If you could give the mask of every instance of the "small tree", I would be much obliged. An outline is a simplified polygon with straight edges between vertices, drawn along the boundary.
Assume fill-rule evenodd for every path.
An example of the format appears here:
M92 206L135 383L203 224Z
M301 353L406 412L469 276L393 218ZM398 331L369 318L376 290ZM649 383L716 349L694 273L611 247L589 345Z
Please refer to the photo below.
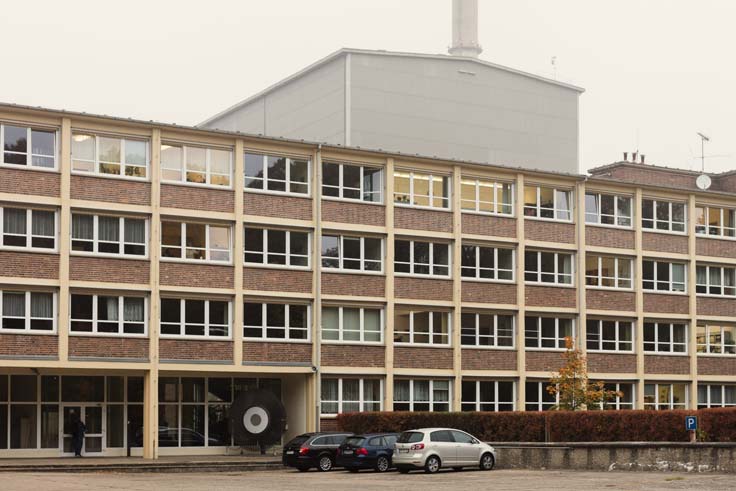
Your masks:
M589 382L587 370L587 361L581 350L574 346L572 338L565 337L566 351L562 356L565 363L558 373L551 378L547 389L548 393L554 396L559 396L559 401L554 409L561 410L581 410L602 408L605 403L623 395L622 392L606 390L602 381Z

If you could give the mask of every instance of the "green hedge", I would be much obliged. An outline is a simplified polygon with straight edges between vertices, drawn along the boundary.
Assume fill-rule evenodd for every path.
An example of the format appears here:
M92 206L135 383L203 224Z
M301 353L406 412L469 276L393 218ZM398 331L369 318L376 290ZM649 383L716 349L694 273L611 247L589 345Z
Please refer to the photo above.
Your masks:
M682 410L658 411L643 410L623 411L575 411L523 412L436 412L376 412L340 414L337 421L341 430L357 433L384 432L398 432L410 429L428 427L452 427L466 431L485 441L504 442L598 442L621 441L689 441L689 433L685 429L685 416L696 415L699 421L699 438L705 441L736 442L736 408L719 408L694 411Z

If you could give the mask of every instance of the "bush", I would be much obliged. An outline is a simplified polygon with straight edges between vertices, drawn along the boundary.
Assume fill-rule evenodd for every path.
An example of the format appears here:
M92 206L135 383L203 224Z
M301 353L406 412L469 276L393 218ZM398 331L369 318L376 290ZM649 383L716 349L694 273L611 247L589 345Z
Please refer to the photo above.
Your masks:
M380 412L340 414L337 423L341 430L357 433L382 432L396 432L425 427L452 427L466 431L485 441L504 442L579 442L650 441L689 441L690 435L685 429L685 416L697 414L699 421L699 436L706 441L727 442L736 441L736 408L720 408L694 411L682 410L656 411L649 410L603 411L498 412L461 412L457 413L405 412Z

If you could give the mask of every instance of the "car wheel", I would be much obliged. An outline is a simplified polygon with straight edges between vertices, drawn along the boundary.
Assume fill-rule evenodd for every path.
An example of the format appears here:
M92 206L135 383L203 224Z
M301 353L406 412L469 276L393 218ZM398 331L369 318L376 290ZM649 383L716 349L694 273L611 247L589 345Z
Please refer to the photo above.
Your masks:
M388 458L384 456L379 456L376 462L375 470L378 472L385 472L389 469L390 465Z
M428 457L425 463L424 469L426 473L435 473L439 471L441 464L439 457L433 455Z
M480 469L485 471L492 470L495 464L495 461L493 455L489 453L486 453L482 455L480 462Z
M401 474L405 474L409 473L410 469L409 468L405 468L401 467L403 468L398 468L398 472Z
M309 469L309 467L297 467L297 470L300 472L307 472Z
M319 471L326 472L332 470L334 464L331 457L327 455L322 455L319 459L318 467Z

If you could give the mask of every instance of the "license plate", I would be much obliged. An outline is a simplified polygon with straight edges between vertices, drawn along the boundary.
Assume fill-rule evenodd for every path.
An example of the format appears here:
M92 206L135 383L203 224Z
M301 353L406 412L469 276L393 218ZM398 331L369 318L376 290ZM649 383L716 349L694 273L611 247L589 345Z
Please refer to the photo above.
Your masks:
M293 450L290 450L286 451L287 456L288 455L290 455L294 454L294 451Z
M342 453L345 455L351 455L353 454L353 450L346 450Z
M399 451L398 449L399 453L408 453L409 451L409 449L399 449Z

